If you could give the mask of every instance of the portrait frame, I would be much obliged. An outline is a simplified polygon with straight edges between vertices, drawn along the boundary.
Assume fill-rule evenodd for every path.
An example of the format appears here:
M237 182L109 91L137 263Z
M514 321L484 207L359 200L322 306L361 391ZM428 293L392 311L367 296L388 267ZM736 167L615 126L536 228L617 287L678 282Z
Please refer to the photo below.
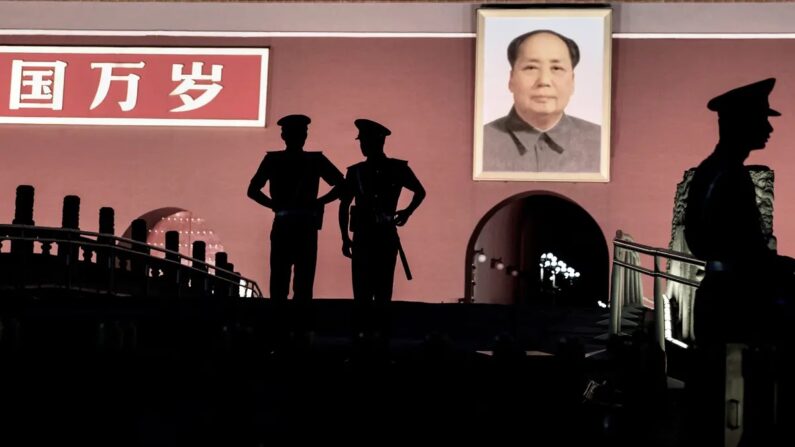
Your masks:
M612 48L612 11L609 7L533 8L479 8L477 13L473 180L481 181L610 182L610 143ZM551 30L576 42L581 58L573 72L573 92L564 110L565 116L578 118L577 122L586 122L589 139L572 139L587 142L571 149L567 156L571 160L587 150L587 168L578 168L576 161L561 169L545 168L531 169L526 157L506 170L502 161L495 163L494 154L521 157L536 156L534 147L527 148L512 133L504 130L509 126L500 123L499 131L495 131L499 119L520 119L513 110L515 96L508 88L513 71L507 57L507 47L514 38L534 30ZM515 156L509 147L512 140L517 146ZM567 148L558 145L555 150L563 154ZM499 139L494 138L495 132L503 132L505 136L497 135ZM577 127L570 133L579 135L580 131Z

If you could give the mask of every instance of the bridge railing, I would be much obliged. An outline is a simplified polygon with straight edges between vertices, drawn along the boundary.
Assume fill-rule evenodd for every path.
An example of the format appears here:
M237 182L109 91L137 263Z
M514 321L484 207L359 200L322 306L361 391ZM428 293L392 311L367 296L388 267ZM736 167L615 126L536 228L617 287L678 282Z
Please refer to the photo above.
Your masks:
M198 295L241 297L263 297L256 282L220 265L183 255L178 252L110 234L63 228L0 224L0 289L31 289L54 288L117 295L136 295L167 294L175 297Z
M686 347L683 342L674 338L671 334L670 326L671 322L670 315L666 316L666 312L670 312L670 306L664 293L664 280L670 281L690 287L699 287L699 281L666 272L661 267L661 261L670 260L701 267L705 267L705 262L686 254L666 249L653 247L629 241L623 240L623 232L619 230L613 242L613 258L611 284L610 321L609 330L610 334L617 334L622 332L621 320L625 298L622 285L626 275L634 273L653 278L653 288L655 317L655 335L660 347L664 352L666 340L678 345ZM621 260L621 249L642 255L650 256L652 260L652 267L648 268Z

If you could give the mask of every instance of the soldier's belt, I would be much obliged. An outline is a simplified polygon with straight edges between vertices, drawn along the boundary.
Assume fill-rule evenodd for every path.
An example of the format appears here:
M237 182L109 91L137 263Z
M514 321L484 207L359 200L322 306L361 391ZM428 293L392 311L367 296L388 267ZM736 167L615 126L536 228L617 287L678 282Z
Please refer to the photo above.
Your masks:
M292 210L282 210L275 213L276 217L297 216L305 216L310 217L315 216L319 213L315 210L296 209Z

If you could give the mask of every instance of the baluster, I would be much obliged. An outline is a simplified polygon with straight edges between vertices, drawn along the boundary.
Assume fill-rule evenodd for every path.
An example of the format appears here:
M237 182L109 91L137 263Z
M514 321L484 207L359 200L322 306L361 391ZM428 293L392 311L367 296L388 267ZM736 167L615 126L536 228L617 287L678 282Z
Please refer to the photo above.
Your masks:
M219 270L226 270L228 262L228 256L226 252L218 251L215 255L215 275L218 280L214 281L215 285L214 290L214 294L217 296L226 296L226 282L222 280L226 277L225 273Z
M33 218L34 192L34 187L30 185L19 185L16 190L15 207L15 216L12 222L15 225L35 225ZM16 240L12 239L11 244L11 253L24 256L33 253L33 241ZM16 235L20 237L25 237L25 232L23 231Z
M206 258L206 243L203 241L194 241L192 244L192 258L193 258L201 262L193 262L192 267L199 270L207 271Z
M46 240L41 242L41 248L43 257L44 256L50 256L51 254L52 245L52 241L51 241ZM0 242L0 249L2 244Z
M172 261L179 262L180 259L178 254L179 250L179 231L171 230L173 231L167 231L165 235L165 248L168 252L165 254L165 258ZM174 252L176 253L169 253Z
M131 247L131 250L142 254L138 255L132 255L133 259L131 259L131 272L135 275L144 276L144 275L148 276L148 272L145 268L146 263L145 260L149 253L149 249L146 245L148 229L146 221L142 219L135 219L131 225L131 240L138 242Z
M79 260L79 236L69 231L63 231L61 240L64 242L59 242L58 253L64 264L66 264L66 274L65 283L67 288L71 288L73 283L76 265ZM68 195L63 198L62 217L62 228L66 230L79 230L79 217L80 197L73 195Z
M106 249L105 246L115 246L115 241L112 236L114 235L114 212L113 208L107 207L102 207L99 211L99 231L100 235L97 238L97 242L101 247L97 249L97 264L104 269L111 269L115 267L115 260L111 255L111 249Z
M11 224L18 225L35 225L33 218L34 193L35 191L32 185L19 185L16 190L15 211L15 217Z
M79 217L80 197L73 195L68 195L63 198L62 217L62 228L68 230L79 230ZM79 238L70 232L63 232L63 239L67 241L59 244L59 255L65 258L67 264L72 265L78 258L79 246L77 242L71 242Z
M165 247L167 251L165 255L165 260L180 263L179 248L179 231L172 230L165 233ZM170 262L163 263L163 275L167 285L167 290L172 293L174 292L179 293L180 267Z
M232 263L227 263L226 268L230 273L225 274L225 278L228 280L225 283L225 296L231 297L232 296L239 296L239 281L235 285L234 264Z
M101 270L105 271L107 288L109 293L115 290L115 281L116 259L114 248L116 244L114 237L115 229L114 216L115 214L113 208L107 207L102 207L99 211L99 231L100 235L97 237L97 241L100 246L97 250L97 264Z
M191 289L196 290L201 290L201 293L206 294L208 290L207 272L208 268L206 264L206 243L203 241L194 241L192 244L192 258L195 258L191 265L195 269L191 273Z
M79 196L73 195L64 196L62 212L62 228L78 230L79 228L79 222L80 200Z
M22 238L33 236L32 231L27 229L18 230L14 229L11 235L11 242L10 246L12 257L14 261L8 273L10 278L19 286L27 284L32 275L29 264L33 253L34 243L32 240L19 240ZM15 225L35 225L33 218L34 188L29 185L19 185L16 190L15 213L15 219L11 222Z

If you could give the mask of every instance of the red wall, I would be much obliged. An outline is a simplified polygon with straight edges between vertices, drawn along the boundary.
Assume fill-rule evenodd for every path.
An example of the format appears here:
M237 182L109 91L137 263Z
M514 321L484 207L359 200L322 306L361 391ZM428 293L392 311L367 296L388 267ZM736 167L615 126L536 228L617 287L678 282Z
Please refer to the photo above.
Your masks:
M795 158L785 142L795 140L788 118L795 115L795 61L785 56L795 51L794 40L615 40L614 53L612 179L608 184L475 182L471 180L474 73L474 39L277 38L269 39L105 38L3 38L2 43L270 46L271 50L268 125L265 129L0 125L0 223L12 220L15 186L25 183L36 186L35 221L40 225L59 225L62 196L75 193L82 197L81 228L94 231L100 206L115 207L119 235L131 220L152 209L173 206L193 211L216 230L238 270L268 288L267 258L271 213L245 197L246 187L265 150L282 148L275 120L289 113L303 113L313 117L306 149L321 149L341 169L360 160L353 120L362 116L377 120L393 129L386 148L390 156L407 159L428 191L428 198L400 233L416 278L410 282L396 274L395 299L450 302L464 295L465 246L479 218L502 199L519 192L544 189L569 197L590 212L610 241L618 228L627 231L644 244L667 246L675 186L685 169L695 165L712 150L716 133L715 116L704 107L709 98L728 89L769 76L780 78L770 103L784 115L773 119L775 130L767 150L753 155L748 162L771 165L776 171L775 231L781 252L795 253ZM349 261L341 256L335 204L328 209L320 244L315 292L318 297L350 297Z
M501 207L489 218L485 222L472 248L474 250L482 250L487 257L486 262L481 263L473 256L470 262L474 267L472 273L469 294L465 294L466 297L480 303L511 304L515 302L519 281L504 272L491 267L491 260L497 258L501 259L505 266L523 266L522 258L525 246L522 240L522 233L520 223L522 218L523 200L517 199Z

